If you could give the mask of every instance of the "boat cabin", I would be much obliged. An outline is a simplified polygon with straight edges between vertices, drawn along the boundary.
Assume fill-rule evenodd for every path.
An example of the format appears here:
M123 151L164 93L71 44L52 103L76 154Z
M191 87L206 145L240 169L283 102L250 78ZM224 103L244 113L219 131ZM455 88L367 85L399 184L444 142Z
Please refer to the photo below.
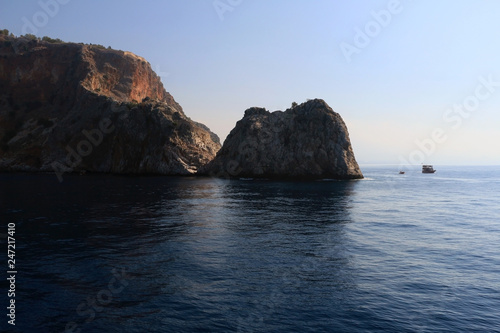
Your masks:
M432 165L422 165L422 173L434 173L437 171L435 170L434 170Z

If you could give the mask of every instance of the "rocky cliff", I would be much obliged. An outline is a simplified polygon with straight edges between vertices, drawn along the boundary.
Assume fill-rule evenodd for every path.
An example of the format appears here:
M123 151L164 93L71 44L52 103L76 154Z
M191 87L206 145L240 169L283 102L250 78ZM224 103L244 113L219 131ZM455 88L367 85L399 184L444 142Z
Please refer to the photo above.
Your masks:
M99 46L70 43L49 43L34 39L0 36L0 171L55 171L61 179L63 172L81 172L142 173L178 175L192 174L214 157L220 146L219 138L205 126L188 119L181 107L164 88L159 77L154 73L146 60L129 52L106 49Z
M318 179L322 178L349 179L364 178L354 156L346 126L340 115L332 110L323 100L315 99L294 107L285 111L269 112L262 108L251 108L245 111L244 117L236 125L227 138L214 160L200 170L200 173L221 177L282 178L303 179Z

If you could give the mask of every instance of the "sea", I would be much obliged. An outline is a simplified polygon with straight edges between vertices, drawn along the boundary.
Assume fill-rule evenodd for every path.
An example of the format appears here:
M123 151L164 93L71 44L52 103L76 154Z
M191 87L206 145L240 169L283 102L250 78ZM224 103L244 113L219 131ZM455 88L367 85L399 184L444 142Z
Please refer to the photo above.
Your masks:
M422 174L417 167L400 174L397 165L361 166L365 179L352 181L309 181L235 180L187 177L140 177L101 175L64 175L62 183L52 174L0 174L0 206L2 257L1 302L1 332L406 332L500 332L500 166L435 166L436 174ZM12 299L15 305L12 325Z

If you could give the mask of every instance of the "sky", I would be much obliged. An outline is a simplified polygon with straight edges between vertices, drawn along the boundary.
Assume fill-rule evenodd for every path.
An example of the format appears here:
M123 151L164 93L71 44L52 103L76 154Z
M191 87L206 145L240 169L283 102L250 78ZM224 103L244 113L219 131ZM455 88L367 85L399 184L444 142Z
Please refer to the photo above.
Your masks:
M346 121L357 162L364 164L500 165L500 19L500 1L492 0L356 0L154 0L144 1L122 0L0 0L0 29L8 29L17 36L27 33L70 41L98 44L132 52L147 59L164 84L191 119L207 124L223 141L247 108L254 106L264 107L270 111L285 110L294 102L301 103L314 98L324 99Z

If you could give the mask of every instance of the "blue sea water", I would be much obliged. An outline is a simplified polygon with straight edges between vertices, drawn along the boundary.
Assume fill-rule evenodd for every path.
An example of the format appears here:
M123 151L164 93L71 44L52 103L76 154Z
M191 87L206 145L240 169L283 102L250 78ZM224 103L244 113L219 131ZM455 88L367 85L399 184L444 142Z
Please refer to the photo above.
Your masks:
M65 176L62 184L52 175L0 174L0 209L2 244L6 249L7 223L16 224L16 327L7 324L8 286L4 277L1 285L4 314L0 327L9 332L444 332L500 332L500 167L466 167L436 166L437 174L422 174L416 169L399 176L397 166L364 166L365 180L301 182L222 180L208 178L128 177L103 175ZM7 254L5 250L3 272L7 276Z

